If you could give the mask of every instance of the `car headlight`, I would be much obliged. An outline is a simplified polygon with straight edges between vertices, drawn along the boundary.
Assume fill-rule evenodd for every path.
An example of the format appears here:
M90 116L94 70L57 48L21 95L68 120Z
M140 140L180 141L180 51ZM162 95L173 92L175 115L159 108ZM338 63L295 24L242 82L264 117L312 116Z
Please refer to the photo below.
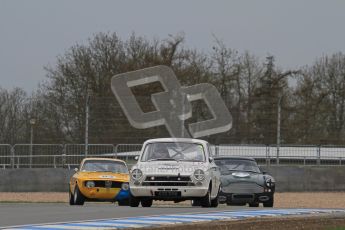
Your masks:
M95 187L95 182L93 181L87 181L85 185L87 186L85 187L91 188Z
M268 188L271 188L275 186L275 181L273 179L269 178L267 179L266 179L265 183Z
M128 190L129 188L129 184L127 183L122 183L121 187L123 191L124 190Z
M203 170L199 169L195 170L194 174L194 178L199 181L204 180L205 178L205 172Z
M141 170L139 169L134 169L131 174L131 177L135 180L140 180L142 178L143 174Z

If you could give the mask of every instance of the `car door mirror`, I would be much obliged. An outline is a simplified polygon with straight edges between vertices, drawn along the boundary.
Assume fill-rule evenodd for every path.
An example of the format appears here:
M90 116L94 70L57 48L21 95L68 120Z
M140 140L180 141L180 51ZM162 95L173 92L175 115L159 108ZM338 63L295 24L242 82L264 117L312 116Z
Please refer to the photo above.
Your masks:
M74 168L74 171L77 172L78 172L78 168Z
M135 156L134 159L137 160L139 159L139 156Z
M209 161L211 164L214 160L213 157L209 157Z

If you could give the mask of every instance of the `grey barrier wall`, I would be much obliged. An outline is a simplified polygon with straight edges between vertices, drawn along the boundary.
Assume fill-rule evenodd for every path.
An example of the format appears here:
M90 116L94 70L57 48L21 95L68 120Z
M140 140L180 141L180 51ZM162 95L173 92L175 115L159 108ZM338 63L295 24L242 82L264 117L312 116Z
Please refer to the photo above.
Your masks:
M70 178L73 174L74 170L63 169L10 169L0 170L0 192L63 192L68 191L68 182Z
M311 192L320 191L345 191L345 182L344 178L345 174L345 166L275 166L267 167L260 167L265 171L266 171L275 178L276 182L276 191L281 192L302 192L307 191Z
M296 192L319 191L345 191L345 182L344 178L345 172L345 166L273 166L269 167L260 167L276 178L276 191L281 192ZM69 179L75 171L66 169L56 169L12 169L0 170L0 192L67 192Z

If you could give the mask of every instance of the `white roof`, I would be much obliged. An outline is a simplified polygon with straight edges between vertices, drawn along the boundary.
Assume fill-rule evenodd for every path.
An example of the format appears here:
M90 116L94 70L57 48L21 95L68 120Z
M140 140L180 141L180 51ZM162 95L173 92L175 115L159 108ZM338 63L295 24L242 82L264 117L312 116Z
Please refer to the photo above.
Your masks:
M144 142L144 144L152 143L163 142L182 142L193 143L206 144L209 142L200 139L186 138L159 138L155 139L150 139Z

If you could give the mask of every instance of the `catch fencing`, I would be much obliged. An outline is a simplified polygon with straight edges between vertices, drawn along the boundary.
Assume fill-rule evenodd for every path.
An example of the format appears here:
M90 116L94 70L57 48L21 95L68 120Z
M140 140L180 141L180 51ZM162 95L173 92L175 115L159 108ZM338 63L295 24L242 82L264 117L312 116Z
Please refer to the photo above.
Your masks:
M83 144L15 144L17 145L0 144L0 168L73 168L77 167L85 157L100 157L115 158L125 160L129 166L135 163L135 156L139 155L142 145L140 144L89 144L87 147ZM260 165L345 165L345 146L340 146L286 145L279 146L273 145L212 145L213 156L227 156L250 157L255 158Z
M322 146L304 145L285 145L281 146L271 145L220 145L215 147L215 156L230 156L251 157L256 159L259 164L266 165L276 164L277 165L345 165L345 146L334 146L326 145Z

